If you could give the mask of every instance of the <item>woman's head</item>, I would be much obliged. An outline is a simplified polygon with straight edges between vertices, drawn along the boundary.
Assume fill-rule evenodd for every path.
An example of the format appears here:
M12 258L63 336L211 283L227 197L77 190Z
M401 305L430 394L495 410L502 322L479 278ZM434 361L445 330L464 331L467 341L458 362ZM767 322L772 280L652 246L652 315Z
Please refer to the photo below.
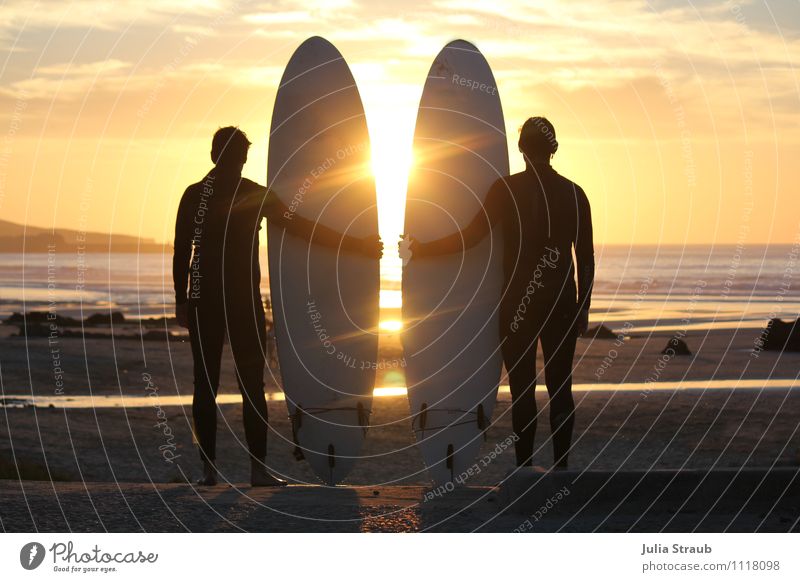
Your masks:
M544 117L531 117L525 121L520 130L520 135L518 145L520 150L529 161L548 161L557 150L558 145L553 124Z

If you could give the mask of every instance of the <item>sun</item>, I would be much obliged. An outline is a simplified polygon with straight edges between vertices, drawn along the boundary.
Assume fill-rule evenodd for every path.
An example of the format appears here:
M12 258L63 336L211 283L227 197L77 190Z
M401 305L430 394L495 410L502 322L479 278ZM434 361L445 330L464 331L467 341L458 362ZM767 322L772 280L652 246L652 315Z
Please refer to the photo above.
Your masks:
M379 215L379 228L383 238L392 237L393 240L403 232L403 227L406 193L409 175L413 160L412 146L409 128L387 114L374 122L381 128L372 134L371 168L376 181Z

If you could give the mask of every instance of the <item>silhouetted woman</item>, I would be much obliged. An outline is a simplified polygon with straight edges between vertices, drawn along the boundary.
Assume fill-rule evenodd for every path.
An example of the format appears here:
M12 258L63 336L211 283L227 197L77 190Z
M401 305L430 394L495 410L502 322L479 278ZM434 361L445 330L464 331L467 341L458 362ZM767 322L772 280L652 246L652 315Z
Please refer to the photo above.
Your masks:
M500 307L500 340L512 396L512 424L518 439L515 445L517 464L523 466L532 464L537 417L537 407L535 399L537 342L541 342L545 365L545 380L550 399L550 412L555 468L566 468L574 423L574 403L572 395L572 363L577 337L586 330L594 275L594 257L591 214L588 199L580 187L555 171L549 164L558 147L553 126L545 117L534 117L527 120L521 129L518 146L526 162L526 171L502 178L495 182L488 193L483 207L465 229L436 241L411 241L412 261L423 257L460 252L477 244L494 228L502 228L503 248L504 291Z

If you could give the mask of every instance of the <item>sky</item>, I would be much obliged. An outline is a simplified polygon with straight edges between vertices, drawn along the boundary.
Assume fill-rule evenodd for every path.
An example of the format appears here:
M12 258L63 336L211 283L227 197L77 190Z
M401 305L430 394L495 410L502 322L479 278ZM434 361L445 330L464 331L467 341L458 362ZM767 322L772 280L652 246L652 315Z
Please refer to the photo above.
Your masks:
M437 0L394 2L349 0L253 2L230 1L91 2L6 2L0 10L0 218L40 226L108 231L171 241L177 204L186 186L201 179L210 166L210 137L219 126L239 125L254 142L244 175L265 184L269 126L277 85L292 53L307 36L322 35L338 47L353 71L366 108L378 189L382 235L391 239L402 231L406 167L409 160L416 110L428 68L439 50L449 41L461 37L476 44L493 68L504 109L512 172L523 168L516 146L518 128L529 115L545 115L554 123L560 145L552 165L584 188L591 202L597 244L732 244L791 243L800 240L798 185L800 181L800 80L797 69L800 52L800 1L697 2L632 0L555 2Z

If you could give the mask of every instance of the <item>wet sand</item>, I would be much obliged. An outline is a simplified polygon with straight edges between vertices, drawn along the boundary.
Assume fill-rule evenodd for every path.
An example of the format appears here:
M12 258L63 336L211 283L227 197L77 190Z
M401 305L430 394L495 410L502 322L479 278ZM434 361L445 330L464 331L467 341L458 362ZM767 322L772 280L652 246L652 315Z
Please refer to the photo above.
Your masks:
M32 395L145 394L145 374L155 382L163 395L192 394L192 359L187 339L164 341L142 341L132 336L140 329L135 325L127 324L114 329L117 334L126 334L128 338L102 339L59 338L53 343L42 337L30 338L16 337L16 326L0 325L0 363L2 367L3 393ZM627 334L624 340L579 338L575 359L574 383L605 383L610 385L654 381L662 383L684 380L797 379L800 375L800 353L753 351L761 330L747 327L734 330L695 330L687 332L684 338L692 352L692 356L661 357L661 353L673 333L665 332ZM376 386L404 386L402 350L398 334L382 334L380 343L383 366L376 379ZM226 345L223 360L220 393L237 393L230 353ZM278 370L268 370L265 375L266 391L280 391ZM60 381L55 378L56 360L61 370ZM540 353L539 370L543 367Z

